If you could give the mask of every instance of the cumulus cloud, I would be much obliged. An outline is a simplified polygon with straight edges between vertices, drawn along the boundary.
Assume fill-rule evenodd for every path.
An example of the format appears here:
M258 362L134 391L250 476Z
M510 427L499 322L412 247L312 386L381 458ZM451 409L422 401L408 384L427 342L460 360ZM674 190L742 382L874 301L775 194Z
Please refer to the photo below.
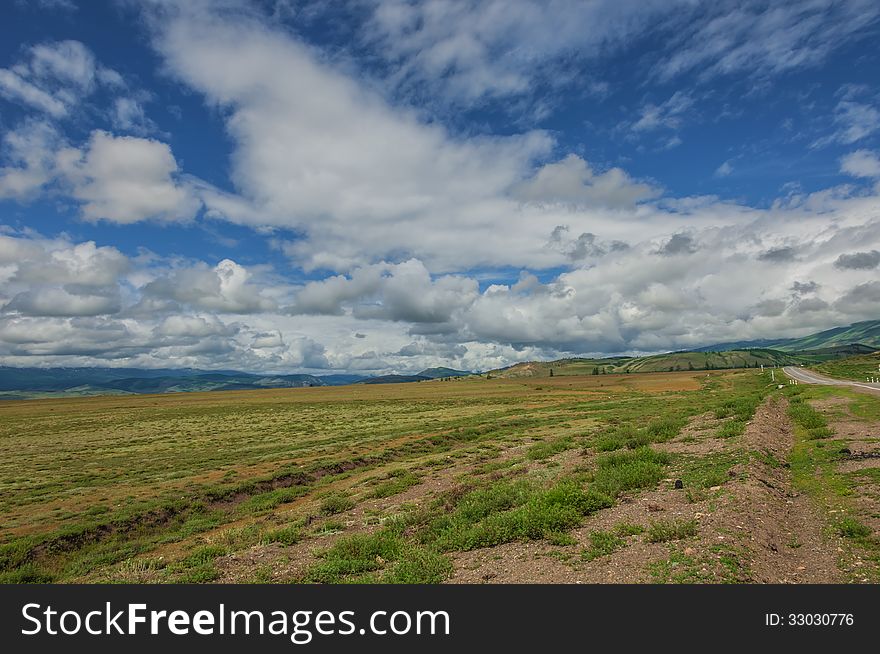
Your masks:
M804 282L796 281L792 284L791 289L795 294L802 295L814 293L818 291L821 285L814 281Z
M31 290L20 293L13 297L11 301L5 305L4 310L31 316L92 316L112 314L118 312L121 308L119 295L113 288L104 293L95 292L95 289L90 289L91 292L75 291L69 288L47 288L40 290Z
M85 150L67 149L58 154L59 168L73 187L72 196L83 203L82 212L84 217L91 220L104 220L120 223L131 223L152 218L160 220L190 220L202 206L191 186L179 180L177 163L168 145L155 140L133 137L117 137L102 131L94 131Z
M60 139L58 132L50 123L38 120L30 120L4 134L2 142L2 155L4 164L0 169L0 198L26 199L31 197L54 177L54 158Z
M557 225L553 230L547 243L547 247L564 253L570 260L579 262L592 257L600 257L610 253L626 250L630 246L626 243L618 240L607 241L601 240L593 233L585 232L576 237L572 237L569 225Z
M205 13L201 4L186 5L168 11L155 23L156 46L174 75L224 109L227 128L234 142L232 178L237 193L201 189L208 215L247 225L293 229L302 236L295 240L279 240L276 245L305 270L324 269L346 272L377 261L419 258L434 274L475 266L549 267L566 264L568 257L561 250L545 247L547 237L557 225L568 225L574 234L600 233L609 241L627 242L633 237L668 235L680 218L639 209L659 192L652 185L635 181L618 167L597 173L581 158L572 156L541 166L555 144L551 136L538 130L505 137L460 137L406 109L392 106L387 99L323 60L290 36L251 16Z
M876 312L877 306L880 306L880 282L872 281L860 284L849 290L835 302L835 307L846 314L866 315L870 315Z
M876 178L880 177L880 159L875 152L863 149L859 149L841 158L841 172L857 177Z
M647 184L635 182L626 172L619 168L613 168L603 173L595 173L586 161L574 154L570 154L560 161L542 166L533 177L515 188L514 196L525 202L538 203L558 203L581 207L602 206L614 208L630 208L639 202L657 196L659 190Z
M456 311L472 302L477 296L478 286L475 280L457 276L442 276L434 280L422 262L414 259L398 264L378 264L357 269L349 277L337 276L307 284L297 292L293 305L288 308L290 314L306 313L340 315L348 308L355 317L362 319L400 321L415 323L441 323L450 320Z
M276 308L275 302L264 295L263 289L253 281L251 273L244 267L229 259L224 259L212 268L202 264L187 268L181 268L148 283L143 289L144 296L148 298L171 300L182 305L204 310L226 313L239 313L244 314L271 310Z

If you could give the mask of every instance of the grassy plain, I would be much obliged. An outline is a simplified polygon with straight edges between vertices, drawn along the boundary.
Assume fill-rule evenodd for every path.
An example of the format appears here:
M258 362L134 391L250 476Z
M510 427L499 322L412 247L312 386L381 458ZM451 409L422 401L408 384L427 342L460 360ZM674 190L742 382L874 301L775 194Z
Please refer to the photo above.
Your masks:
M751 370L509 379L472 378L407 384L9 402L0 405L0 581L172 582L247 581L365 582L440 582L450 577L456 553L538 540L561 546L571 545L571 533L592 516L661 484L673 473L685 480L687 496L703 502L725 480L740 455L670 453L661 448L698 416L709 415L716 438L735 441L771 387L764 375ZM618 525L606 533L597 531L581 560L592 560L642 533L647 544L692 538L696 526L688 520L659 520L641 525Z
M856 381L864 381L868 378L880 378L880 352L861 356L831 361L812 366L815 370L829 376Z

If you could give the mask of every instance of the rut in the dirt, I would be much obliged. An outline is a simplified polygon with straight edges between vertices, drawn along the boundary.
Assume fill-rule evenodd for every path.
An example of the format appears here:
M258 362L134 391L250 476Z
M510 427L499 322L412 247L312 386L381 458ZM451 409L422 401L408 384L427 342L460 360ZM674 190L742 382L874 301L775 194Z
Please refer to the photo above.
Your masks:
M761 404L742 438L750 451L761 453L760 457L751 457L746 470L746 478L733 487L735 500L725 508L728 514L723 521L735 530L747 534L745 545L748 552L752 581L760 583L833 583L843 581L837 562L838 543L823 530L824 523L819 510L810 498L795 489L788 465L794 438L793 427L787 413L788 401L781 397L774 397Z

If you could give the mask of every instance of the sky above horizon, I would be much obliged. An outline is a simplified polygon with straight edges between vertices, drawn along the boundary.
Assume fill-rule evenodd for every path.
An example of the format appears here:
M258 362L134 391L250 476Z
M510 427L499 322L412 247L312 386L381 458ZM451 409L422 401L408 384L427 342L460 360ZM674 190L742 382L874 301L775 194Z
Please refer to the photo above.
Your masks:
M359 0L343 3L288 0L13 0L0 7L0 365L190 367L273 372L411 373L434 365L482 371L526 360L686 349L724 341L790 337L880 316L880 4L873 0L736 1L670 0L531 1Z

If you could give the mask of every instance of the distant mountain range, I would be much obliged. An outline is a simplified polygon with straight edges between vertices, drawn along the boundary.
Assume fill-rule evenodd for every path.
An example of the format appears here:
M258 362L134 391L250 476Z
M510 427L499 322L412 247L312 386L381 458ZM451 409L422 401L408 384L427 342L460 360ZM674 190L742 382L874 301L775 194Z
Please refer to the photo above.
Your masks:
M839 327L819 332L798 339L780 339L774 340L766 339L747 341L728 342L708 346L694 350L698 352L726 351L736 349L759 348L770 348L781 351L789 352L820 349L844 345L859 344L880 349L880 320L857 322L846 327Z
M28 368L0 367L0 399L9 399L117 394L137 394L303 387L414 382L469 376L474 373L443 367L429 368L413 375L366 376L353 374L309 375L305 374L263 375L228 370L109 368ZM578 375L718 369L798 364L813 364L835 359L871 353L880 349L880 319L827 330L796 339L768 339L722 343L692 350L637 357L570 358L553 361L537 361L521 363L487 373L491 377L540 377L554 375Z
M231 390L250 390L272 388L293 388L343 385L361 383L388 383L431 380L436 378L471 375L471 373L447 368L431 368L411 376L395 375L374 377L352 374L311 375L305 374L275 375L262 375L231 371L209 371L194 369L87 368L30 368L0 367L0 399L18 399L43 397L142 394Z

